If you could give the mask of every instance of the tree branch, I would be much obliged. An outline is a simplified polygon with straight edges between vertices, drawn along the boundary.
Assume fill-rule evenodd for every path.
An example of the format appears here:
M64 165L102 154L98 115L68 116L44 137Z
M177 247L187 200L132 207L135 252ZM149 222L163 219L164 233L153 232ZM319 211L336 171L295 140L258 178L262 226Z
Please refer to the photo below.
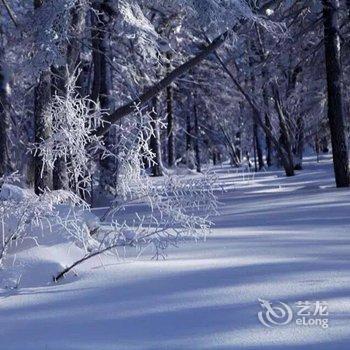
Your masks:
M268 126L266 126L260 117L260 113L259 108L255 102L247 92L243 88L236 78L234 76L225 63L219 55L215 49L214 54L216 58L224 70L229 76L233 82L237 89L243 96L252 109L253 111L252 115L254 120L262 129L269 138L275 147L277 151L283 162L283 163L287 163L288 159L286 157L285 151L281 145ZM206 41L210 42L208 38L206 36Z
M106 133L111 125L115 123L124 117L134 112L136 105L143 105L178 78L200 63L221 46L226 40L229 34L228 30L214 40L195 56L171 72L163 79L147 89L145 92L132 101L120 107L104 118L104 124L97 129L96 134L100 136Z

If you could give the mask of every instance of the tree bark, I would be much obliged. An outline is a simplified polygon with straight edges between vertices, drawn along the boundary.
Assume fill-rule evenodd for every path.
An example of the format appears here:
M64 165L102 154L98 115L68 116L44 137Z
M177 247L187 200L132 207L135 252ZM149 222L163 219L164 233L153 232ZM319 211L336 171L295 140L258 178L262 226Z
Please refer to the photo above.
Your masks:
M193 103L194 103L193 107L194 115L194 132L195 136L194 143L195 158L196 164L196 168L197 172L201 173L201 166L200 147L200 134L199 123L198 108L197 103L196 94L194 94L194 99Z
M302 170L303 168L303 161L304 141L304 136L305 138L304 132L304 128L305 126L304 121L302 116L297 117L297 132L296 136L295 155L296 159L294 163L296 164L294 166L295 170Z
M93 9L95 10L91 15L92 28L91 32L92 48L93 75L92 86L90 97L95 103L99 102L100 108L104 111L110 110L111 106L112 73L107 63L107 58L110 52L108 45L108 19L111 14L108 0L102 2L98 1L93 1ZM113 155L101 155L100 160L100 184L102 189L110 187L115 188L117 181L117 164ZM110 153L114 153L114 149L116 136L114 130L109 129L103 136L103 141L106 148Z
M103 45L104 37L104 23L100 15L101 8L100 7L101 4L97 1L93 1L93 11L91 11L91 18L92 26L91 33L92 51L93 73L92 89L91 91L90 98L93 102L97 103L99 99L101 90L102 80L102 56L106 53L100 51L106 47Z
M51 73L49 67L41 72L38 82L34 89L34 121L35 143L39 143L48 138L51 134L51 121L46 119L44 112L48 102L50 101L51 95ZM34 174L35 178L34 183L36 194L41 194L46 189L52 189L52 169L48 169L43 163L42 157L37 153L34 157ZM43 6L44 0L34 0L34 6L35 10Z
M67 48L67 62L69 73L72 74L80 63L81 47L81 41L85 26L85 13L83 5L81 0L77 0L76 5L71 9L70 14L71 18L70 33L71 38L70 39Z
M153 131L153 134L150 140L150 147L152 151L154 154L153 163L151 164L152 176L156 177L163 176L162 167L161 150L161 146L159 128L158 124L157 105L157 97L152 98L152 109L150 113L150 115L152 119L151 123Z
M327 82L328 106L328 116L331 134L335 179L337 187L350 187L349 159L345 120L344 116L342 96L342 75L340 53L340 44L338 19L339 5L339 0L322 0L323 6L324 33Z
M253 123L253 143L254 155L255 169L256 172L264 168L264 161L263 154L260 142L258 123L255 120ZM257 51L256 47L252 42L251 47L252 48L249 53L249 62L250 76L251 92L253 96L255 93L255 86L256 82L255 77L253 70L253 65L252 52L256 52ZM256 113L256 112L253 108L252 113ZM260 119L260 114L256 117ZM256 118L253 118L253 120L256 119ZM257 166L257 162L258 160L258 164Z
M265 67L264 67L262 71L263 83L263 92L262 90L265 109L265 125L270 131L272 127L269 114L269 106L267 80L268 73ZM266 162L268 167L272 166L272 143L270 137L266 135L265 141L266 143Z
M167 114L167 141L168 165L171 169L175 164L175 131L174 108L174 99L173 88L170 84L166 89ZM167 52L167 58L169 62L167 67L170 72L171 60L171 54Z
M78 0L75 6L71 9L70 14L71 23L70 24L70 39L67 45L66 61L67 65L56 68L54 67L51 68L53 74L52 81L52 95L58 94L64 97L66 94L66 86L69 76L77 73L75 68L78 67L81 48L81 45L79 41L84 27L85 13L80 0ZM69 184L68 171L65 157L60 157L55 162L53 173L53 189L56 190L62 189L67 190L69 189Z
M77 68L80 62L81 44L80 39L81 39L84 27L85 15L84 7L82 5L81 0L77 0L76 4L70 11L70 29L69 27L70 37L69 42L66 43L67 47L66 54L66 65L56 68L52 67L51 69L54 76L52 80L52 94L58 94L62 96L66 96L66 86L69 76L75 75L78 73ZM66 190L70 188L68 173L68 169L65 157L61 157L56 160L53 171L53 189L56 190L62 189ZM81 94L81 90L79 86L79 91ZM79 75L78 80L81 79Z
M254 140L256 152L256 154L258 162L258 169L255 170L260 170L264 168L264 163L263 154L260 141L260 137L259 132L258 125L255 121L253 126L254 132Z
M274 97L275 108L277 112L279 120L280 130L281 133L280 138L280 143L282 148L286 154L286 161L285 168L287 176L295 176L294 167L294 159L292 149L291 138L288 123L285 112L283 108L277 84L273 83L272 85L272 89Z
M186 152L190 152L192 149L192 136L191 118L190 113L186 113L186 148L185 146Z
M9 172L10 168L9 141L9 129L10 122L9 117L10 117L9 113L8 94L9 93L8 78L5 65L5 61L4 56L5 54L3 45L1 39L0 48L0 178L4 175ZM0 30L1 33L1 27Z
M34 121L35 139L35 143L39 143L49 138L51 134L51 120L48 120L46 115L44 114L47 104L50 100L51 96L51 74L49 69L41 73L38 84L36 86L34 92ZM35 194L41 194L46 189L52 189L52 169L47 168L44 164L42 158L39 154L34 155L35 177Z
M68 76L67 67L61 66L57 68L53 67L51 69L52 74L51 77L51 92L52 96L57 95L64 97L66 94L66 85ZM66 161L64 157L59 157L55 162L52 177L53 175L53 189L58 190L62 189L67 190L69 189L69 182Z

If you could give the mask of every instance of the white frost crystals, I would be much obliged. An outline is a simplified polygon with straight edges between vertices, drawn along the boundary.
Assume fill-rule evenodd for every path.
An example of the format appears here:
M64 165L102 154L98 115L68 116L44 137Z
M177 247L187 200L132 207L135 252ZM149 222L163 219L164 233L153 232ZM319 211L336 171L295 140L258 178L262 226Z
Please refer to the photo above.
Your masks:
M15 175L1 180L3 184L1 188L0 197L0 267L4 267L4 262L8 253L15 254L18 248L23 249L25 242L30 241L29 245L38 244L38 235L43 235L54 228L54 225L61 225L62 220L59 216L58 206L63 205L74 206L78 205L84 208L84 202L77 196L70 192L64 191L45 192L40 196L35 195L31 190L26 190L12 184L16 179Z
M184 179L167 177L152 184L146 175L139 178L141 182L134 181L127 191L121 196L116 195L115 199L103 219L110 218L107 224L98 226L93 230L92 235L97 245L86 252L83 256L54 277L54 282L58 281L78 265L90 259L103 254L112 254L118 258L128 253L136 250L136 256L141 255L148 246L153 250L153 258L165 257L165 250L170 246L176 246L180 243L191 239L195 240L205 237L212 225L210 215L216 214L217 202L214 192L215 175L205 174L193 179ZM135 205L141 207L141 213L134 209ZM132 215L122 215L132 209Z
M235 24L238 21L242 19L256 19L250 8L245 0L186 0L185 2L194 9L196 14L195 17L202 28L206 31L208 35L217 36L225 30L231 29Z
M179 176L167 176L152 183L153 179L143 178L144 183L140 186L135 186L129 191L128 195L123 197L117 196L108 214L112 219L114 230L102 234L104 242L109 241L109 245L114 244L116 240L125 243L137 246L141 248L152 245L154 249L154 258L164 256L165 250L169 245L176 245L182 241L190 239L199 239L205 237L212 225L209 217L216 213L217 201L214 192L215 175L205 174L192 179L183 178ZM147 208L142 210L143 214L137 213L130 219L122 221L117 219L132 202Z
M0 206L2 222L2 240L0 262L11 247L23 246L24 241L31 240L40 246L46 239L38 240L38 229L44 238L49 231L58 236L66 238L68 254L70 245L74 245L75 256L62 265L61 273L54 271L54 281L58 281L78 265L93 257L108 254L117 257L124 256L130 252L130 256L139 256L148 246L154 258L164 257L166 247L176 246L181 242L205 237L212 225L210 217L216 213L217 201L214 192L216 176L210 173L194 175L190 178L186 177L167 175L159 179L151 178L147 172L146 165L154 162L154 155L149 147L150 138L154 133L152 119L149 109L136 106L134 114L117 126L119 141L114 149L108 151L102 141L94 132L103 121L103 112L87 98L83 98L76 94L76 78L69 78L65 95L55 95L49 104L46 113L47 118L52 121L52 132L50 137L35 145L34 149L42 158L44 167L53 169L57 159L64 158L67 165L70 185L74 185L70 191L44 191L43 195L37 196L31 192L28 198L21 198L0 200ZM97 154L101 157L113 157L118 165L118 173L116 185L110 190L115 196L110 208L102 218L91 221L90 206L76 194L89 183L95 170L90 168L90 160ZM6 181L1 190L6 192L9 186ZM16 248L11 253L16 254Z
M93 152L86 152L86 147L101 149L100 138L94 135L93 131L102 124L103 113L100 109L98 105L86 97L79 96L76 90L77 75L79 77L79 72L70 77L66 86L66 92L63 96L58 94L54 95L47 107L45 113L46 120L51 121L51 137L33 146L35 155L38 154L42 157L44 166L53 170L55 163L59 158L63 158L67 167L67 173L70 184L73 185L76 191L83 190L91 180L90 160Z

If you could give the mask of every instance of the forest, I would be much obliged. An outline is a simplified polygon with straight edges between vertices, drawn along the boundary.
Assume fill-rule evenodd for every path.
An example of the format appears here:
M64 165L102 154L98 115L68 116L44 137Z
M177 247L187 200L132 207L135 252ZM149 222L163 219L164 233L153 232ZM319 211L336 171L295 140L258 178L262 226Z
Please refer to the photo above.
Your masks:
M0 341L6 350L73 349L348 349L350 342L350 258L350 157L350 0L0 0Z

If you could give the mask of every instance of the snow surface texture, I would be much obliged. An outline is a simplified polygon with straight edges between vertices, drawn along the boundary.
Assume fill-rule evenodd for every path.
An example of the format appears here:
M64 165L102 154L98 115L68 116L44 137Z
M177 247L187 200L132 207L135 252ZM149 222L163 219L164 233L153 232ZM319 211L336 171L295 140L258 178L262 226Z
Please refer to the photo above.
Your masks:
M285 178L280 170L245 177L241 172L228 167L218 168L220 182L227 191L219 196L222 203L213 234L206 242L186 244L170 250L167 261L150 261L146 254L141 259L116 262L114 258L105 257L103 266L98 258L76 268L77 277L71 274L60 284L52 285L43 283L62 265L68 264L66 242L54 247L45 246L18 253L17 260L35 262L32 276L22 281L18 290L0 289L0 349L36 350L97 349L105 350L136 349L350 349L350 190L335 190L330 159L324 159L317 166L311 158L305 165L306 169L293 178ZM273 301L282 301L290 305L300 300L322 300L329 302L329 328L298 326L292 323L286 326L267 328L259 323L257 315L260 309L258 298ZM71 248L69 261L74 259L75 248ZM94 213L104 213L104 208Z

